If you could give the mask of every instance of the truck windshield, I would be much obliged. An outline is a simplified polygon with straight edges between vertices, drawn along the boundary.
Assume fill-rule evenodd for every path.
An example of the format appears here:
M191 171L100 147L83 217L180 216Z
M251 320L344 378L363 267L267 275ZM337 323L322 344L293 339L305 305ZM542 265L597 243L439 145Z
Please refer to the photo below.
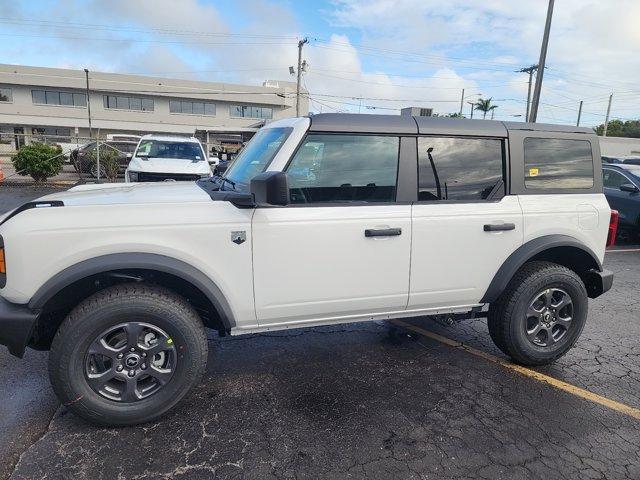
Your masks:
M149 140L142 140L137 149L135 156L140 157L157 158L180 159L191 161L205 161L203 152L198 143L192 142Z
M223 178L227 180L226 185L232 185L235 190L248 190L248 185L253 177L263 172L275 156L291 132L292 128L269 128L258 131L241 152L229 168Z

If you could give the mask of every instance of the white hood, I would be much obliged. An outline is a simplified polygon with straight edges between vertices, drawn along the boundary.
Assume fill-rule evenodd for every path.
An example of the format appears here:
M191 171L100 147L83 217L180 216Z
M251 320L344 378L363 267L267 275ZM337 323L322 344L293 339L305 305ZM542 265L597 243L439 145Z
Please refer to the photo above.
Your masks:
M187 174L212 175L210 164L205 160L195 162L185 159L157 158L152 158L144 159L135 157L130 160L128 171L156 173Z
M203 202L212 201L208 194L194 182L159 182L155 183L144 183L85 185L74 187L67 191L51 194L37 200L44 201L61 200L67 206L125 204L174 203Z

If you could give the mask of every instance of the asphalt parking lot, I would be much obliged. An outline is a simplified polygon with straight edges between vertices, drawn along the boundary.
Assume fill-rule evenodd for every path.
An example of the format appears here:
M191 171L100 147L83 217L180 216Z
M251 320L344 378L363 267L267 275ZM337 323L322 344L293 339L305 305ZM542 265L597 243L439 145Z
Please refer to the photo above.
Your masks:
M24 479L41 478L275 478L362 478L611 479L640 479L640 297L640 252L630 246L607 254L605 264L617 274L613 290L601 298L590 301L589 321L576 347L554 365L534 370L583 390L569 392L532 374L519 373L490 359L506 360L490 341L484 320L466 320L449 327L427 319L410 321L411 325L472 347L472 351L390 323L360 324L239 337L220 338L211 332L208 370L203 382L178 409L157 422L138 427L105 429L88 425L58 406L46 376L47 353L28 351L22 362L0 348L0 478ZM0 212L48 191L0 187ZM625 411L593 401L589 393L627 407Z

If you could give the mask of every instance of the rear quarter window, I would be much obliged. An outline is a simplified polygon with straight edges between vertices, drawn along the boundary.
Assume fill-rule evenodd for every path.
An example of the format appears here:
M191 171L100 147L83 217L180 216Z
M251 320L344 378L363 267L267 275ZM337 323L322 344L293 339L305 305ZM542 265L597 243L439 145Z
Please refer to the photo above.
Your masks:
M584 140L561 139L547 138L524 138L524 149L525 183L526 189L540 190L559 189L587 189L594 187L594 169L591 142Z

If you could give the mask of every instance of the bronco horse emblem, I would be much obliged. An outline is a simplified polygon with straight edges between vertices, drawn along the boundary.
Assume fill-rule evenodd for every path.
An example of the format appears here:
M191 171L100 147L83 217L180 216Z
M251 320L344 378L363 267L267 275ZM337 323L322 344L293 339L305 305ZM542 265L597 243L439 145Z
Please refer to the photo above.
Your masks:
M231 241L234 243L239 244L237 245L244 243L246 240L246 232L244 231L232 231L231 234Z

